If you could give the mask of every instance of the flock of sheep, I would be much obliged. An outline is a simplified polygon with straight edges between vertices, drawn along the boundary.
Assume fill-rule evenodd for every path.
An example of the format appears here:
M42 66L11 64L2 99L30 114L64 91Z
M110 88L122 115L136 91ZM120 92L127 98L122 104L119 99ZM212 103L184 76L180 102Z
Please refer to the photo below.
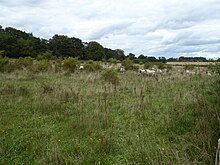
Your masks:
M139 73L143 75L150 76L155 76L167 73L169 71L166 69L162 69L164 70L155 68L147 69L142 69L144 68L140 69L139 68L138 73ZM196 75L197 73L197 72L190 70L186 70L184 71L186 75ZM121 73L125 73L126 69L124 68L126 67L120 66L118 70ZM212 75L209 71L205 71L204 74L209 76L213 76ZM78 69L80 70L84 70L84 65L80 65Z

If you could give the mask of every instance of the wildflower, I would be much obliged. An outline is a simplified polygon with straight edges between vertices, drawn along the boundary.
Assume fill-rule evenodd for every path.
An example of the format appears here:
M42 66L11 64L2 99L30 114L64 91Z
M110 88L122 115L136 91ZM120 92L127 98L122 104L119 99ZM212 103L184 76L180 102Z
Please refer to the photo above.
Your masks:
M166 149L162 148L162 152L163 151Z

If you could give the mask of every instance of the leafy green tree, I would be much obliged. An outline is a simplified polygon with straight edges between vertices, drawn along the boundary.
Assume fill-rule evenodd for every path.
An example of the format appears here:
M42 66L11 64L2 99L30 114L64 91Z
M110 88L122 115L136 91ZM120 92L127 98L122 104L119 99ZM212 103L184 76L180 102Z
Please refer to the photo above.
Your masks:
M151 57L147 57L147 61L152 62L157 62L158 60L153 56L149 56Z
M138 59L134 56L136 55L132 53L129 53L127 57L128 58L131 60Z
M52 39L49 40L49 48L52 52L53 55L63 57L74 57L72 58L79 57L83 57L83 50L84 46L81 40L77 38L69 38L68 36L62 35L57 35L57 34L53 36Z
M105 57L105 50L103 46L97 42L93 41L92 41L90 42L89 42L85 49L85 59L87 60L91 60L100 61L104 59Z
M119 60L124 60L126 57L123 50L119 49L114 50L116 51L116 57L115 58Z
M35 57L38 53L43 52L46 50L47 50L47 44L38 38L34 37L32 34L24 32L21 31L10 27L7 27L7 28L0 30L0 50L4 50L5 52L5 56L13 58L16 58L30 56Z
M34 49L34 42L32 40L26 39L26 40L22 38L19 38L17 41L17 49L19 57L25 57L29 56L33 57L37 54L36 53Z
M159 61L158 59L159 62L166 63L166 61L167 61L165 57L159 57Z

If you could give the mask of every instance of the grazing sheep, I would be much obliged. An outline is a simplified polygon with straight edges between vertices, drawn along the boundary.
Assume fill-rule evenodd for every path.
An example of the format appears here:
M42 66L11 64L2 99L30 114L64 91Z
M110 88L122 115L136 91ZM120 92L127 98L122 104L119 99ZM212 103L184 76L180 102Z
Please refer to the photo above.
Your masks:
M146 74L150 76L153 75L157 74L156 73L156 72L157 71L153 70L146 69Z
M156 71L155 70L145 69L141 69L140 68L139 73L141 73L145 75L152 76L156 75Z
M207 71L206 71L206 75L211 76L213 75L209 72Z
M193 71L186 70L186 73L189 75L195 75L195 72Z
M79 70L83 70L84 68L83 64L82 66L81 64L79 67Z
M125 72L125 68L124 67L120 67L119 71L120 73L124 73Z
M146 73L146 69L139 69L139 73L141 73L145 74Z
M161 74L164 72L160 69L158 69L157 68L156 73Z

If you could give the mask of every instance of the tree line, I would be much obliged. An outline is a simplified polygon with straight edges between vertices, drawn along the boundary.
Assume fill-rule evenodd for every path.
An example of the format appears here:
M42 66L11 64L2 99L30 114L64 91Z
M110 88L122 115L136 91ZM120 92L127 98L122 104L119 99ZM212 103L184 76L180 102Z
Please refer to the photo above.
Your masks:
M113 50L109 48L104 47L96 41L84 42L81 39L73 37L69 37L65 35L60 35L56 34L51 38L49 40L43 39L36 37L31 33L27 33L23 31L10 27L3 28L0 25L0 56L12 58L27 57L31 57L35 58L40 55L47 55L53 57L61 58L70 57L76 58L77 56L81 60L107 61L110 60L121 60L128 59L132 60L136 63L145 62L165 62L170 61L168 62L177 61L197 61L204 62L209 60L203 57L186 57L172 58L166 59L165 57L161 57L157 58L153 56L146 56L142 54L138 56L132 53L125 55L124 51L120 49Z

